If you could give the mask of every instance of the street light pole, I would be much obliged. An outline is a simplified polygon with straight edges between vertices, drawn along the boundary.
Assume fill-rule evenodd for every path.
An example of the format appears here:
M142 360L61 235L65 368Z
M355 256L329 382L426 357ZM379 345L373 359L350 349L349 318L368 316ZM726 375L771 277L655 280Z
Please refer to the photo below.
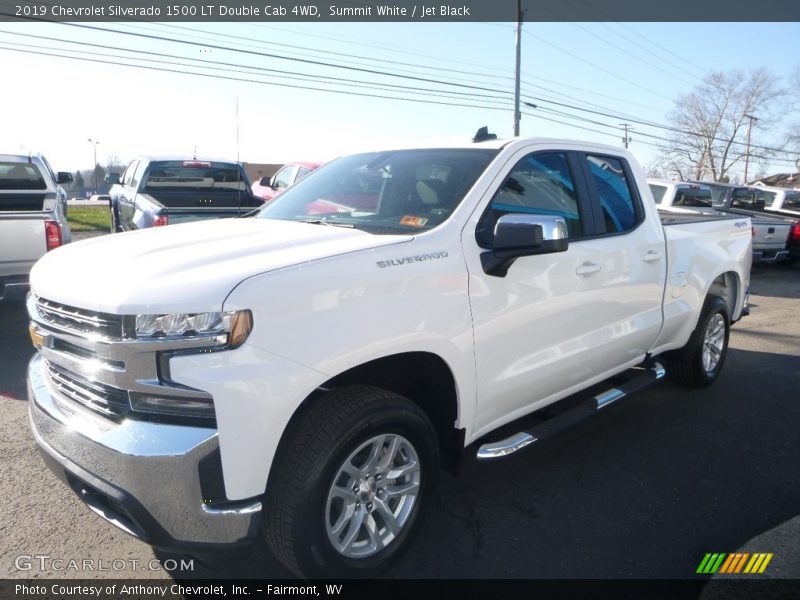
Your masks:
M748 168L749 160L750 146L751 130L753 121L757 121L758 119L752 115L748 114L743 115L749 119L747 134L746 145L745 163L744 172L744 182L742 183L747 183L748 177Z
M93 144L94 156L93 168L94 174L94 194L98 194L97 170L97 146L100 142L89 138L88 141Z

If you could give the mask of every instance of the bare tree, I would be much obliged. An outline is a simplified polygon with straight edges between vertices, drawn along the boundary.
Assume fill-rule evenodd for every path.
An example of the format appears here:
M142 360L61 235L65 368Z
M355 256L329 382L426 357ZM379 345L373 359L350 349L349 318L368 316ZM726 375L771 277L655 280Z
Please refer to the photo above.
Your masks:
M752 126L749 148L749 159L754 168L758 162L771 156L771 151L765 150L764 134L771 124L773 111L778 108L779 101L786 93L776 76L762 68L747 73L739 71L709 73L692 92L677 99L675 110L669 115L672 128L666 143L661 148L660 164L665 171L682 179L711 179L715 181L728 181L735 176L734 171L744 164L748 150L747 137L748 127Z
M110 154L107 159L106 170L109 173L122 173L125 165L118 155L114 154Z
M787 158L796 162L796 170L800 172L800 118L796 118L789 128L786 135L785 144ZM800 112L800 64L797 64L789 77L789 95L788 112L797 116Z

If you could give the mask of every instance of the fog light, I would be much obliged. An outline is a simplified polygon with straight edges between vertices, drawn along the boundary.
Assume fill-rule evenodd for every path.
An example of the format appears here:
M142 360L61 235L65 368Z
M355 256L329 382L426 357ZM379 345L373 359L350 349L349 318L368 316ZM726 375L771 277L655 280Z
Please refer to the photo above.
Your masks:
M131 409L137 412L175 416L212 418L216 417L212 398L181 397L161 396L137 393L129 393Z

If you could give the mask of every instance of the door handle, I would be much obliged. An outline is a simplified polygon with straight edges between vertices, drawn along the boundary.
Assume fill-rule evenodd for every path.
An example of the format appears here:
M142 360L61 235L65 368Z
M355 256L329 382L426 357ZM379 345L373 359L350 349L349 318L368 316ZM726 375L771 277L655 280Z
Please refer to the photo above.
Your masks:
M599 271L602 269L601 265L597 263L591 262L585 262L576 268L576 274L583 276L586 276Z
M654 262L660 260L662 257L662 253L659 251L649 251L644 255L643 260L646 262Z

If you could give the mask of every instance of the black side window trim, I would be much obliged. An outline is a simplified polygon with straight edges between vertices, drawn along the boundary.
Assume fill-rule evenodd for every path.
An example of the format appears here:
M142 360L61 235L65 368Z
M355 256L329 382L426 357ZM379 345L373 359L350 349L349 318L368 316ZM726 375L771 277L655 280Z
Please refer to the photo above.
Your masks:
M501 181L500 185L493 192L479 220L475 230L475 238L479 247L486 249L491 249L491 245L483 242L479 234L492 208L492 203L497 193L502 187L511 172L517 164L528 157L545 154L564 154L578 201L579 216L583 233L580 237L569 238L570 245L596 236L591 228L592 221L594 217L594 211L581 166L580 153L574 151L554 148L527 153L513 164Z
M579 152L581 171L587 186L593 209L592 213L593 217L592 229L589 235L593 239L621 235L625 235L637 229L645 221L645 214L643 205L636 182L628 162L623 156L593 152ZM636 220L632 228L621 231L607 231L602 213L602 205L595 181L588 162L588 156L611 158L620 162L633 203L634 213Z

